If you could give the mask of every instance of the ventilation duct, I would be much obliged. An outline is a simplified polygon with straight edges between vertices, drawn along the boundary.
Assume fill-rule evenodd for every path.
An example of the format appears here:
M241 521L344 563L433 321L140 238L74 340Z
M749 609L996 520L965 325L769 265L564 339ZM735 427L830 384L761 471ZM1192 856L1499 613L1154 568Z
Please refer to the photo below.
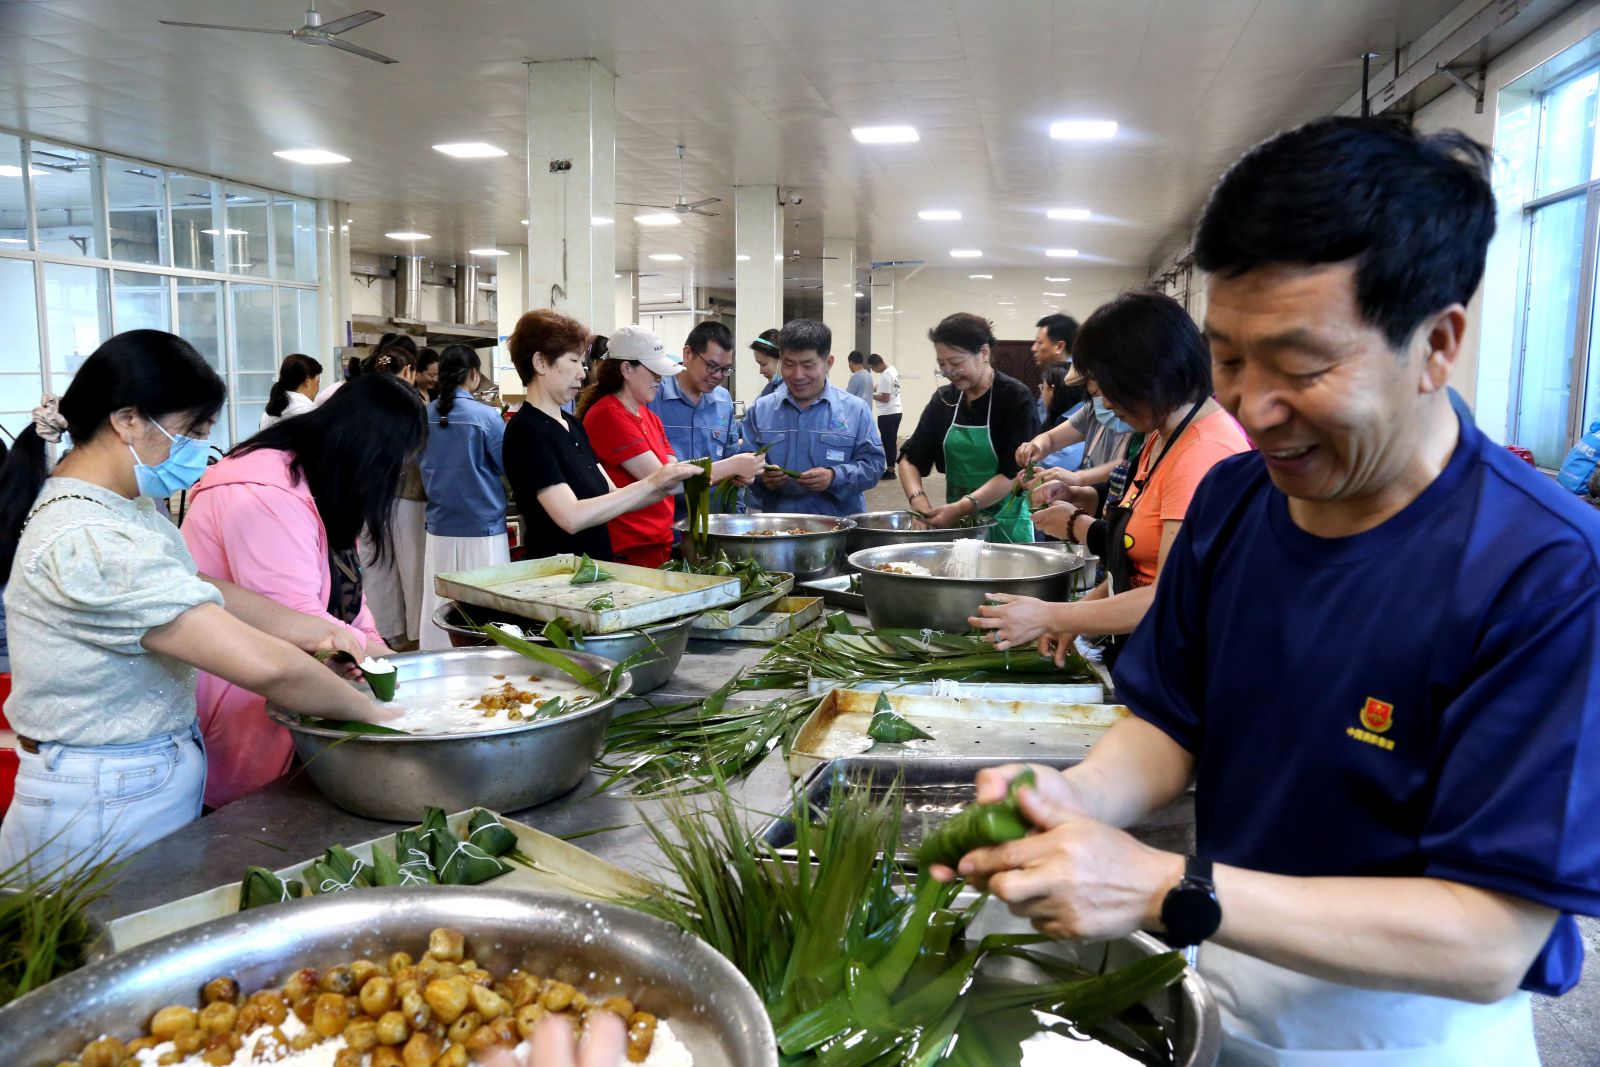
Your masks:
M454 321L459 324L472 324L478 322L478 267L474 265L460 265L456 267L455 282L455 312Z
M421 321L423 317L421 309L423 265L422 256L402 256L395 259L395 303L394 318L400 320Z

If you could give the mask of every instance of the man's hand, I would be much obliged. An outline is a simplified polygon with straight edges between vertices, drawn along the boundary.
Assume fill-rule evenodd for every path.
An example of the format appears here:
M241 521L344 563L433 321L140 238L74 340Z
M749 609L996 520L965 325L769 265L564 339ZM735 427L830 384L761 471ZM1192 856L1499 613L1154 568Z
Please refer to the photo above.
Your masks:
M777 490L786 486L792 480L781 470L773 468L767 468L761 475L761 482L766 489Z
M991 632L991 639L996 649L1004 650L1031 643L1051 629L1050 604L1040 599L1000 593L989 593L986 599L992 602L980 606L978 615L967 620L973 627Z
M802 473L798 481L801 486L811 492L822 492L828 489L834 481L835 475L833 469L825 467L814 467Z

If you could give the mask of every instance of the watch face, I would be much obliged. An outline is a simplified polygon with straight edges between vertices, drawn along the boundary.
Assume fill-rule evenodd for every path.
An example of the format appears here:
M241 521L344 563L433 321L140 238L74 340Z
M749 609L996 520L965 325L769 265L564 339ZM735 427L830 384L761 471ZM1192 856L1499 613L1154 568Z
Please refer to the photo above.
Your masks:
M1185 883L1171 891L1163 903L1162 921L1173 944L1188 945L1197 944L1214 934L1221 921L1220 905L1213 893L1199 886Z

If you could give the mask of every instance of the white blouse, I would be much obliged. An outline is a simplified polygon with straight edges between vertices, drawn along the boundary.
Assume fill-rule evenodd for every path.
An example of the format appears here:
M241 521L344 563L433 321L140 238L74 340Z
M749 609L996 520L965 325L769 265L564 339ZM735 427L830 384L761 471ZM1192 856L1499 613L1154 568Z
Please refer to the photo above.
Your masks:
M278 416L272 416L263 412L259 421L258 430L263 430L286 418L306 413L315 409L317 403L298 391L293 391L288 394L288 403L283 413Z

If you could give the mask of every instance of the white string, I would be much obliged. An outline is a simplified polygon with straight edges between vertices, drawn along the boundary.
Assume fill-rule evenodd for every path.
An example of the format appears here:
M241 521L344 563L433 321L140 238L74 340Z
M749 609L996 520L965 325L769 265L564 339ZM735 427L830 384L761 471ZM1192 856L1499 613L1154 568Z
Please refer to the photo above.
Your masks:
M354 864L352 868L350 880L343 884L332 878L324 879L320 887L319 892L323 893L341 891L347 891L353 889L360 874L365 865L359 858L355 858Z
M936 631L929 628L923 628L920 632L922 643L922 647L924 651L930 651L932 638Z
M407 854L416 857L399 865L399 873L401 877L401 885L416 884L430 884L427 878L417 873L413 868L420 866L437 875L426 852L420 849L414 847L407 849Z

